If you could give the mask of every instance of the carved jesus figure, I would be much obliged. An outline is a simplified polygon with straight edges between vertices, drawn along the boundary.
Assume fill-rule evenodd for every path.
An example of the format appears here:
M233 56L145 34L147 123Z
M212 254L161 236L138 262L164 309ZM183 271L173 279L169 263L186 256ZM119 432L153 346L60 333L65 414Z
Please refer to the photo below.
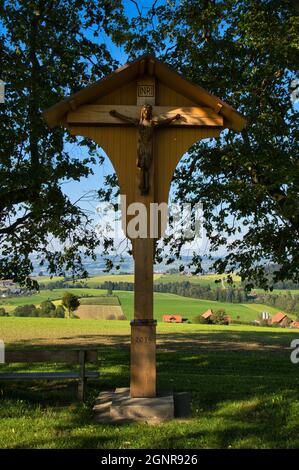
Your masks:
M146 195L149 193L150 185L150 172L153 156L153 142L154 128L164 126L169 124L172 122L181 118L180 114L175 115L174 117L163 119L153 119L152 112L152 105L146 104L141 107L140 114L140 120L123 115L115 110L110 110L110 115L111 115L136 126L138 131L137 165L140 170L140 181L139 188L142 195Z

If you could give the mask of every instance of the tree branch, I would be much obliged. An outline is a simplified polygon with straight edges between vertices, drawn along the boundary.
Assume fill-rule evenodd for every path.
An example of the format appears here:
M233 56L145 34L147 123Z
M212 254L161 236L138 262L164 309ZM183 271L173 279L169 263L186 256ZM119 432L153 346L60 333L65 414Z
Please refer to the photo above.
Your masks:
M21 225L33 215L33 214L34 213L30 212L28 213L22 217L20 217L12 224L8 227L7 227L0 229L0 234L12 234L15 230L15 229Z

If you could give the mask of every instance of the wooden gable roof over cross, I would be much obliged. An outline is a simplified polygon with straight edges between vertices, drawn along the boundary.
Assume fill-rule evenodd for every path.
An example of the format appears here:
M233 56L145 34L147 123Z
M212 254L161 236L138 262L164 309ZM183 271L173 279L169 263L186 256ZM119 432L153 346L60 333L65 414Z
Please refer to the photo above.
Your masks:
M167 65L161 62L151 55L144 55L134 62L125 65L104 78L70 96L46 110L43 115L50 127L61 125L68 128L72 134L85 136L97 142L104 150L111 160L118 177L121 193L126 194L128 204L140 198L136 191L136 156L137 134L136 128L110 114L112 109L133 119L138 119L141 105L145 103L152 105L153 116L168 119L179 113L182 119L174 120L169 126L156 129L154 143L154 160L155 176L153 201L158 202L167 202L169 189L173 173L180 159L196 141L209 137L218 137L221 131L226 128L239 131L246 125L245 118L229 105L199 86L187 80Z

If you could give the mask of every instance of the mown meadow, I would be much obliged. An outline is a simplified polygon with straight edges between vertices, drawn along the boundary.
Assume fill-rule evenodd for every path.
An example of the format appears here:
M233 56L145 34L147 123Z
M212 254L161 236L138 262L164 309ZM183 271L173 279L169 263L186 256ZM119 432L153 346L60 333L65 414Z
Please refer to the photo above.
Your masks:
M285 329L254 327L239 325L233 326L183 325L158 324L158 350L157 359L159 388L192 392L192 416L184 420L176 420L155 426L144 424L106 425L95 422L92 412L92 404L100 391L129 385L129 322L118 321L30 318L0 318L0 334L9 349L41 347L54 348L88 346L98 348L98 363L95 367L100 371L100 379L89 383L87 400L84 405L77 403L75 383L42 382L0 383L0 448L221 448L299 448L299 406L298 389L299 383L298 366L290 362L290 341L298 336L296 332ZM35 364L30 369L63 370L63 365ZM10 369L23 370L24 365L1 366L0 371Z

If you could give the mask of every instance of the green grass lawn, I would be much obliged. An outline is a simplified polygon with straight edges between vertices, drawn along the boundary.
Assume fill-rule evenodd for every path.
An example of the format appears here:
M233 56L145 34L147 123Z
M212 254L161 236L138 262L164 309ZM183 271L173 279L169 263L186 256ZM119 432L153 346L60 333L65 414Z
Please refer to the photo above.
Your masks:
M113 343L115 337L118 342L120 336L124 342L126 336L129 342L130 328L129 321L119 320L90 320L43 318L0 317L0 339L4 340L6 345L21 348L25 346L46 345L64 345L71 346L84 344L99 345L103 340L107 343ZM174 343L178 339L191 340L206 347L206 342L213 339L211 347L216 347L218 343L222 344L227 342L236 344L250 342L254 345L255 349L262 349L266 346L285 348L290 344L290 338L299 337L299 333L293 330L282 328L256 327L245 325L235 325L225 326L190 324L171 324L158 322L157 333L167 342L169 337Z
M291 364L289 346L292 339L298 337L298 333L285 329L248 327L239 325L226 327L202 325L188 325L158 324L158 349L157 360L159 388L192 392L192 416L185 420L175 420L155 426L143 424L107 425L94 422L91 409L95 398L100 391L129 385L129 325L127 321L109 321L21 318L0 318L0 337L4 339L9 348L53 347L92 345L99 350L99 362L100 380L89 383L87 401L83 406L76 402L74 383L37 382L0 384L0 448L205 448L299 448L299 401L298 394L299 378L298 374L299 366ZM40 367L54 370L55 365L36 365L32 366L35 370ZM4 370L9 366L0 366Z
M144 424L106 425L95 422L92 413L92 405L99 392L129 385L129 355L130 333L129 321L116 321L40 318L2 317L0 321L0 337L9 349L42 348L94 347L98 349L98 368L101 379L89 383L87 401L83 406L76 401L76 384L72 382L20 382L0 383L0 448L245 448L299 448L299 400L298 396L299 376L299 366L290 362L290 341L299 337L299 332L288 329L254 327L243 325L218 326L190 324L166 324L158 320L157 335L157 354L158 388L192 392L192 415L189 419L173 421L154 426ZM155 317L159 320L167 313L180 313L191 319L209 308L223 308L234 318L240 316L243 321L254 319L262 309L274 314L277 310L260 304L232 304L186 298L171 294L155 293ZM10 299L10 308L23 303L39 303L43 300L61 298L64 288L40 292L34 296ZM63 370L65 365L45 364L21 365L0 365L0 370ZM117 292L128 320L133 317L133 292ZM76 289L71 290L78 295L98 296L107 293L96 289Z

